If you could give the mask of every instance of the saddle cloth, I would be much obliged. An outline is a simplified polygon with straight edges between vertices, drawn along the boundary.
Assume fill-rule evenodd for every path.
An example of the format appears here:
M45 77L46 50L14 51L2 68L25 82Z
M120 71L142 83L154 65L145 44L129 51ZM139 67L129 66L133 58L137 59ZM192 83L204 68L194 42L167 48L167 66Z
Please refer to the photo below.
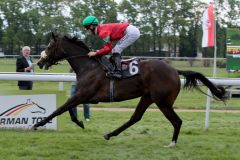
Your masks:
M139 67L138 65L140 61L141 60L135 57L134 58L122 60L121 63L123 79L129 78L131 77L139 74ZM106 56L101 56L99 60L100 60L100 64L101 64L103 68L106 73L110 73L114 71L114 66L112 62L111 63L111 58L109 58Z

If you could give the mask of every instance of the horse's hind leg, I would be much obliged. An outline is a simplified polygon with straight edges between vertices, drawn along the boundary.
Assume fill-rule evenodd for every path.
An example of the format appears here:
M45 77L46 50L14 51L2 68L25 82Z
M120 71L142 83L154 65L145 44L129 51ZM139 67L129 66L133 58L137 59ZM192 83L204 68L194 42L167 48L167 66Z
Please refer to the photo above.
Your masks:
M112 132L108 134L104 135L104 137L107 141L108 140L113 136L116 136L126 129L134 124L139 121L140 121L147 108L148 108L151 103L152 105L152 101L149 95L144 95L146 96L142 96L139 103L138 104L135 110L135 111L131 117L129 121L128 121L124 124Z
M158 108L159 108L168 120L170 121L174 128L174 132L173 134L172 141L169 145L168 147L172 147L176 145L178 137L182 123L182 121L179 117L175 112L172 107L173 106L164 106L159 103L157 103Z
M79 121L77 117L74 113L73 108L71 108L70 110L69 108L69 113L72 121L78 125L80 127L84 129L84 126L83 121ZM77 110L76 106L75 109Z

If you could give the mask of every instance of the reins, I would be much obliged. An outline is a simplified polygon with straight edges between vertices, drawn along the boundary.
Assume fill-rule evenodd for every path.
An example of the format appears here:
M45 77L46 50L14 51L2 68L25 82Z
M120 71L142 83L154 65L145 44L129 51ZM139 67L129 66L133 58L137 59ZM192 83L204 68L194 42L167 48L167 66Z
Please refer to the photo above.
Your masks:
M72 56L64 58L67 59L65 60L69 59L81 57L88 57L88 55L75 55L77 56Z

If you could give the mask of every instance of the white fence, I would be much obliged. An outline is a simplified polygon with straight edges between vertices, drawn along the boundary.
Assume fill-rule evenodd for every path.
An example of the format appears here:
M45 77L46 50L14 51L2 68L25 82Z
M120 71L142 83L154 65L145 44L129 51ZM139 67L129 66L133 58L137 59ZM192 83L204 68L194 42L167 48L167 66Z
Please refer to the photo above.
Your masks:
M41 81L58 82L71 82L76 81L76 77L75 74L70 74L72 73L67 74L49 73L51 74L45 73L27 73L21 72L23 73L17 72L19 73L13 72L0 72L0 80L4 80L23 81Z
M6 72L0 72L0 80L11 80L16 81L20 80L25 81L43 81L62 82L71 82L76 81L76 76L73 74L58 74L54 73L50 74L42 73L24 73ZM217 85L222 86L240 86L240 78L209 78L210 81ZM208 129L209 120L209 116L211 101L211 99L208 95L207 99L206 108L205 125L205 129ZM184 80L182 79L181 78L181 82L182 86L184 84ZM211 94L209 90L208 91L209 96ZM60 83L60 89L62 84L63 83Z
M29 73L23 73L17 72L19 73L13 72L0 72L0 80L8 80L19 81L17 80L26 81L40 81L59 82L72 82L76 81L76 77L75 74L69 73ZM224 86L240 86L240 78L208 78L210 81L217 85ZM182 85L184 82L184 81L182 78L181 81Z

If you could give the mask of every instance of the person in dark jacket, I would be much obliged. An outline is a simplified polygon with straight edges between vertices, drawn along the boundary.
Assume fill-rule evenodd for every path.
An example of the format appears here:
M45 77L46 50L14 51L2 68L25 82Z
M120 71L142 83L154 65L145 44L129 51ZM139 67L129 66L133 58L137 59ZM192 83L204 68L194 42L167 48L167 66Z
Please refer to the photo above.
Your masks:
M22 49L22 55L17 58L16 65L16 72L25 72L30 73L34 71L33 68L33 61L31 60L30 53L30 47L28 46L24 46ZM18 81L18 85L20 90L32 90L33 84L33 82L31 81Z

